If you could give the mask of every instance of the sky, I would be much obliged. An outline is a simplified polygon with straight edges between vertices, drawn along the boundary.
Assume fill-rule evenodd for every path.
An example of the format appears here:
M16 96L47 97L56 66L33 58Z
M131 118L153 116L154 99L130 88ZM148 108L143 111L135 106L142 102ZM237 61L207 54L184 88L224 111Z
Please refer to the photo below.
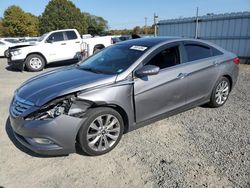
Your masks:
M138 25L142 27L145 23L145 17L147 17L147 24L152 26L153 22L153 14L155 13L159 16L159 20L169 19L183 17L188 17L195 16L196 12L196 7L199 7L199 15L204 15L208 13L216 13L214 14L235 12L250 11L250 0L128 0L124 1L114 0L72 0L75 5L80 8L82 12L88 12L95 15L100 16L107 20L109 25L110 29L122 29L126 28L130 29ZM21 7L24 11L29 12L35 15L41 15L49 1L50 0L0 0L0 17L3 17L4 10L11 5L17 5Z

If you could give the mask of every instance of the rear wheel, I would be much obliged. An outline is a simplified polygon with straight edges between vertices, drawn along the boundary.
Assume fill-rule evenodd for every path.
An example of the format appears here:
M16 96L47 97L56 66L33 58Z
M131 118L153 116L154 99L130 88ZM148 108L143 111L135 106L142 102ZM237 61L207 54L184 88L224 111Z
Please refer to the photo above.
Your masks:
M102 50L104 47L105 49L105 46L101 44L97 45L96 45L93 50L93 54L95 54Z
M229 80L225 77L222 77L216 84L213 90L210 101L209 106L212 107L219 107L223 105L224 105L228 98L230 91L230 84Z
M90 155L101 155L106 153L110 151L117 145L121 138L124 130L124 125L123 120L120 114L116 111L111 108L102 107L100 108L96 108L90 109L87 113L88 118L87 119L82 126L78 134L78 140L81 147L83 151Z
M45 66L45 62L44 58L40 55L36 54L32 54L28 56L25 61L25 65L28 71L35 72L43 70L44 66Z

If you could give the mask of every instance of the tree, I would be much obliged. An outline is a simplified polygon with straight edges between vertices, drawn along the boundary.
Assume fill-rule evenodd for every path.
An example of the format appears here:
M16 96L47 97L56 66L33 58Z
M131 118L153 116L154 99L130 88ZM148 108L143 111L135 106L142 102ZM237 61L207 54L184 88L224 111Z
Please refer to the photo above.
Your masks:
M142 32L142 28L141 30L140 26L137 26L133 28L133 34L140 34Z
M108 22L103 18L102 17L89 14L90 13L82 13L85 14L85 15L87 19L88 29L88 33L94 35L98 35L102 33L103 32L108 29Z
M8 36L12 37L17 36L23 37L21 36L36 36L39 34L38 27L38 18L35 16L29 13L24 12L20 7L14 5L7 8L4 13L4 17L2 20L2 35L4 36Z
M2 20L0 20L0 37L3 36L3 29Z
M81 34L87 33L87 23L85 14L82 14L79 8L76 7L71 1L67 0L51 0L46 7L40 18L40 33L44 33L48 32L52 30L63 29L74 28L78 30Z

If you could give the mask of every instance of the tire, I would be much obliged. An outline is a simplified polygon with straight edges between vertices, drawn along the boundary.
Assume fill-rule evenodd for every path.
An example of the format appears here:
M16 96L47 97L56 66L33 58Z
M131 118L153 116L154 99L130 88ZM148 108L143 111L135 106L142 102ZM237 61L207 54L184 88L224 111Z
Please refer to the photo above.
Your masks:
M103 107L94 108L89 110L86 115L87 119L81 127L78 133L78 137L77 139L82 150L87 154L93 156L101 155L106 153L112 150L119 142L123 134L124 130L124 124L123 119L119 113L115 110L111 108ZM107 118L110 118L108 123L106 124Z
M231 86L230 82L226 77L222 77L216 82L215 87L214 87L211 95L210 102L209 101L208 106L213 107L211 108L216 108L224 105L227 100L228 99L231 88ZM222 97L221 98L221 99L218 98Z
M45 62L44 58L40 55L36 54L32 54L28 56L25 61L25 66L28 71L33 72L42 71L45 66Z
M4 57L8 58L9 56L9 50L8 49L4 51Z
M105 48L105 46L100 44L101 45L96 45L93 50L93 54L95 54L99 52L100 51Z

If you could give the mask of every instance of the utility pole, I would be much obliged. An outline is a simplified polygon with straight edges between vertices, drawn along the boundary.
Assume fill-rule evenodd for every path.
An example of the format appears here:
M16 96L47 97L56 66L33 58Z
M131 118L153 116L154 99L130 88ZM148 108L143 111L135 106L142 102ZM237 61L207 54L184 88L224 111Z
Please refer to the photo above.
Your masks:
M199 22L198 17L199 13L199 9L197 6L196 13L196 24L195 37L197 40L198 36L198 23L199 25L198 20Z
M157 34L157 26L156 23L157 25L157 21L158 15L157 17L156 13L154 13L154 35L156 38Z
M145 17L145 33L147 36L147 17Z

